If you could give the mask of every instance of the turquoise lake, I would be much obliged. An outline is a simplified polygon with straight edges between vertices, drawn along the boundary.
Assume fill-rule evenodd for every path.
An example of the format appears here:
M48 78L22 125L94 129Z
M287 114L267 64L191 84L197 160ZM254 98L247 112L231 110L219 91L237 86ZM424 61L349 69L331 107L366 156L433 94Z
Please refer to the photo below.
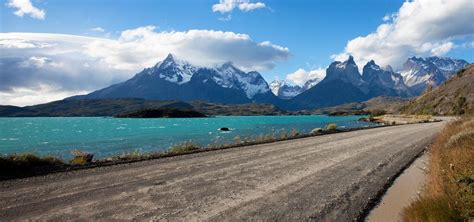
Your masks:
M131 119L92 117L62 117L0 118L0 154L4 155L27 152L42 155L52 155L67 159L71 157L70 151L77 149L93 153L97 159L113 155L118 155L135 151L145 152L166 150L174 144L178 144L187 141L204 146L211 144L222 144L233 143L235 137L246 138L250 139L262 134L272 134L278 137L285 132L289 132L294 129L301 133L309 133L312 129L325 126L330 123L336 123L341 128L369 127L371 123L357 121L361 116L332 117L321 115L311 116L223 116L208 118L151 119ZM231 129L228 133L217 130L222 127L227 127Z

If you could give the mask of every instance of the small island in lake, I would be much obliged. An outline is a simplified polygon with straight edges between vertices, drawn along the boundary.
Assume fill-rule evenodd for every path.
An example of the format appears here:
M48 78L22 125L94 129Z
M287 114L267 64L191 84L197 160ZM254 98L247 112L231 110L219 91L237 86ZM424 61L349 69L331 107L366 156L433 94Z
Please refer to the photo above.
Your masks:
M113 117L118 118L187 118L208 117L204 114L193 110L188 110L168 109L147 109L143 110L116 115Z

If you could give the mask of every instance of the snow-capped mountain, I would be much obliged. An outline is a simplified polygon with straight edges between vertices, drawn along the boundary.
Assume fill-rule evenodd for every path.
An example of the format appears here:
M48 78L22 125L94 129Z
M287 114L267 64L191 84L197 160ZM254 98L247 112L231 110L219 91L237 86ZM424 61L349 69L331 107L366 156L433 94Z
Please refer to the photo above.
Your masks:
M312 109L320 107L330 106L353 102L361 102L377 96L398 96L405 97L410 96L408 88L404 83L401 75L392 71L390 67L383 69L373 61L369 62L364 66L362 76L359 72L358 66L354 61L351 55L347 61L341 62L337 61L332 63L326 70L326 77L319 83L292 99L287 107L290 109Z
M175 59L171 53L163 61L159 62L154 66L150 68L143 70L150 75L157 75L157 77L164 79L170 82L176 83L181 85L190 81L192 76L198 69L198 67L192 65L185 61Z
M468 66L470 64L464 60L455 59L443 57L438 57L433 57L423 58L411 57L404 63L403 68L400 72L404 79L405 84L408 86L414 95L419 95L429 85L435 87L439 85L445 81L450 78L458 71L463 68Z
M377 96L398 96L405 97L417 95L429 84L436 86L450 78L454 73L468 65L467 61L440 57L420 58L413 57L408 59L401 74L394 72L390 66L382 68L373 61L368 62L364 67L361 75L352 55L344 62L333 62L326 70L326 77L321 81L314 79L307 82L302 86L292 86L283 81L274 81L269 85L258 72L245 72L237 68L231 62L211 67L201 67L193 65L186 61L177 59L170 54L165 59L154 66L143 70L127 81L110 86L83 96L76 96L69 99L139 98L154 100L172 100L191 101L200 100L219 103L269 103L288 110L310 109L352 102L361 102Z
M362 80L368 85L368 93L370 97L382 96L400 96L404 97L411 96L410 92L408 88L405 84L401 75L401 74L393 72L392 68L389 66L383 69L374 62L376 61L370 60L363 68Z
M361 76L359 72L358 67L354 61L354 58L350 55L347 61L341 62L337 61L332 63L327 69L326 72L326 76L324 80L323 81L339 80L352 84L356 86L361 86L363 83Z
M287 100L292 98L298 95L304 91L305 90L304 88L297 85L290 85L287 83L288 82L275 80L276 81L271 82L270 85L271 91L277 96L282 99L286 99Z
M303 84L303 86L296 85L292 85L282 80L274 80L274 81L270 83L270 88L273 93L274 94L280 98L283 99L287 100L292 98L298 95L314 86L319 83L322 79L316 78L315 79L311 79L307 81Z
M213 67L199 67L182 60L177 59L170 54L165 59L154 66L143 70L132 78L124 82L96 91L84 96L73 97L76 99L92 99L115 98L140 98L158 100L181 100L185 101L200 100L223 103L243 103L256 102L277 104L281 101L271 92L267 83L258 72L250 72L246 73L232 65L232 63L226 63Z

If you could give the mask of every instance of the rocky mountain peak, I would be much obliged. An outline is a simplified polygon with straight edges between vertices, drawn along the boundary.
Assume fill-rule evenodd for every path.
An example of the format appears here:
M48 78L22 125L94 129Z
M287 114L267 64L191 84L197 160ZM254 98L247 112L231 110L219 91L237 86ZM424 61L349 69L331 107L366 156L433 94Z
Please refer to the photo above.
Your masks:
M403 68L400 72L404 79L405 84L410 87L414 95L418 95L425 89L428 84L430 84L436 87L445 81L450 78L459 70L469 65L469 63L463 60L454 59L445 57L439 57L435 56L426 58L419 58L415 57L411 57L404 63Z
M286 82L287 81L281 80L275 80L270 83L270 88L273 94L277 96L282 99L286 99L284 100L290 99L298 95L304 91L305 89L304 90L301 86L295 85L291 85Z
M352 55L351 54L348 58L348 60L346 62L347 64L356 65L356 64Z

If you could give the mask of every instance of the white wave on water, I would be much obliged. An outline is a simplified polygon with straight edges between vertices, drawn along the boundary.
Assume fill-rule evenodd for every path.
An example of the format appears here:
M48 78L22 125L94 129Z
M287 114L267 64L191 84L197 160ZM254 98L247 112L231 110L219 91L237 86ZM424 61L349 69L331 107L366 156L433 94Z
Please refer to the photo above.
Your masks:
M3 138L0 140L4 141L8 141L6 140L12 141L16 141L20 139L18 138Z

